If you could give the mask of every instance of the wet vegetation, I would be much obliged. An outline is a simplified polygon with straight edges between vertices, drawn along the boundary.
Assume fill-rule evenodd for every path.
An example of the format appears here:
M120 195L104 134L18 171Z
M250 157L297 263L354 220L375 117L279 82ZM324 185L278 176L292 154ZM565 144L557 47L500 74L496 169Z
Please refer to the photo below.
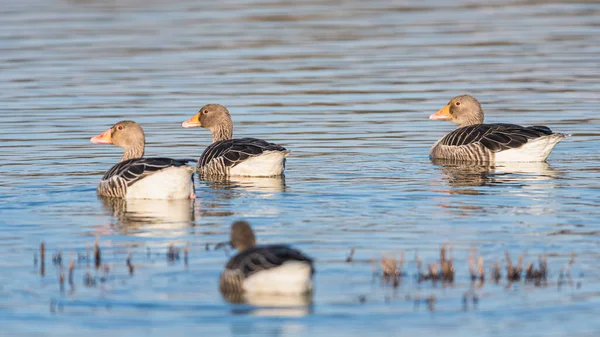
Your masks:
M404 252L383 252L379 259L360 260L360 252L353 248L341 262L349 264L371 263L372 267L372 277L384 289L389 288L394 289L393 295L384 295L384 301L388 303L399 300L411 302L414 311L422 307L434 312L438 302L451 298L457 298L456 310L475 310L496 291L510 288L514 290L516 286L540 289L539 296L543 296L543 291L551 291L569 286L578 289L582 287L582 281L573 279L571 273L573 267L576 263L575 254L571 254L569 262L563 266L555 266L551 269L548 255L544 254L531 258L523 253L517 255L516 264L507 250L503 260L497 260L486 265L486 258L475 249L471 250L466 259L461 261L455 258L452 246L443 244L439 251L439 259L431 261L424 260L419 252L414 252L414 259L407 261ZM52 257L53 266L57 272L58 290L60 294L74 294L79 284L86 288L96 288L100 285L109 283L118 286L119 282L126 282L127 277L135 277L132 252L128 251L122 255L123 260L120 264L117 256L115 261L107 262L101 259L102 251L101 242L97 238L93 245L94 264L91 270L89 263L89 245L86 249L86 253L80 252L65 253L59 247ZM183 264L186 270L189 268L189 260L194 257L188 243L181 247L171 242L164 250L167 265L175 265L181 263L180 256L183 251ZM39 268L40 277L47 277L44 266L46 243L43 242L34 257L34 266ZM50 307L52 313L62 312L70 303L64 299L53 298ZM146 259L137 263L143 267L144 263L154 263L153 257L162 254L158 251L153 255L150 247L146 247ZM363 294L358 297L358 303L373 302L372 294ZM243 303L246 299L242 296L230 300L226 295L224 299L232 303ZM79 269L84 277L78 282L75 275ZM210 246L202 244L196 252L201 252ZM218 244L214 244L215 250L223 249ZM405 296L398 297L397 291L402 291ZM214 292L219 291L216 279ZM69 267L65 269L65 258ZM552 273L552 269L560 272ZM363 274L365 279L370 276Z
M380 283L382 287L400 288L408 292L421 289L426 285L440 285L444 288L463 293L461 297L463 309L477 306L482 298L478 292L489 286L502 286L508 288L518 285L545 288L553 284L560 288L566 286L582 287L582 280L574 281L570 272L577 261L572 253L567 265L553 267L560 272L551 274L547 254L538 255L536 260L527 258L526 254L518 254L516 265L507 250L503 261L495 261L486 268L484 256L478 255L476 249L472 249L466 261L456 261L452 247L444 244L439 251L439 259L434 261L424 261L419 253L415 251L413 263L405 260L405 253L401 251L397 253L383 252L378 261L374 259L366 260L356 259L357 251L354 247L342 262L350 264L371 263L373 272L372 278ZM81 269L83 276L81 285L88 288L93 288L101 284L134 276L135 267L132 261L132 253L129 251L124 254L122 263L107 263L102 260L102 249L98 237L93 244L94 270L89 270L89 245L85 254L81 252L68 254L69 258L68 267L65 273L63 262L65 258L63 250L59 248L52 256L53 265L57 272L57 280L60 292L64 292L67 284L71 292L75 291L78 283L75 277L76 270ZM183 250L183 265L188 269L191 256L189 242L181 248L171 242L165 250L168 266L180 263L180 255ZM436 299L441 294L415 295L406 294L405 299L413 301L416 308L422 304L434 311ZM34 266L39 268L40 277L46 277L45 262L46 243L41 242L38 253L34 254ZM459 274L455 267L455 263L466 264L467 274ZM146 263L150 262L152 255L150 247L146 247ZM359 302L365 303L370 295L359 295ZM202 244L198 252L205 251L209 245ZM215 250L222 250L222 245L214 244ZM218 291L216 280L214 291ZM415 269L410 271L409 264ZM242 301L237 297L236 303ZM502 274L502 264L505 270ZM317 273L319 265L317 261Z

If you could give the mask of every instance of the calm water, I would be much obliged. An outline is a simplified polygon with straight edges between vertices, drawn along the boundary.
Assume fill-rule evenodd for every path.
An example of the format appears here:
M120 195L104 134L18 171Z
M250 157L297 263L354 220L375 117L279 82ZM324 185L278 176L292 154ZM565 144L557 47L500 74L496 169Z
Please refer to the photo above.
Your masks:
M188 2L71 0L35 2L2 1L0 40L0 157L3 161L0 182L0 325L9 335L174 335L343 336L432 334L454 336L530 336L596 335L600 330L599 211L600 6L594 1L576 3L513 1L480 6L477 1L302 1L232 1L225 4ZM146 129L148 156L198 157L210 140L209 131L179 127L202 106L215 101L231 108L237 136L260 136L291 149L285 180L263 179L197 183L196 203L144 201L126 204L98 200L94 189L102 174L121 157L119 148L90 144L89 139L121 119L134 119ZM316 290L312 305L232 305L218 294L218 276L228 255L204 247L227 239L230 222L244 218L252 223L261 243L291 243L317 259ZM546 163L492 167L439 166L428 159L429 146L454 126L429 120L427 116L461 93L470 93L481 100L488 121L547 125L557 131L574 134L559 144ZM490 283L472 289L466 260L472 247L485 257L486 268L497 261L505 266L504 250L536 262L538 254L548 254L548 285ZM415 253L426 263L435 262L444 243L453 245L457 280L452 285L415 282ZM97 236L109 272L105 275L81 258L74 272L74 289L65 281L64 293L59 288L59 268L52 263L52 255L62 250L65 278L69 262L85 255ZM407 275L397 289L374 280L371 260L402 251L405 255ZM567 266L572 252L576 254L569 284L557 286L561 269ZM45 276L33 262L41 241L46 243ZM169 262L165 254L170 243L181 250L179 261ZM463 295L472 290L480 301L463 309ZM128 252L136 269L130 277L125 262ZM83 284L86 272L97 279L95 287ZM351 248L355 248L354 263L344 262ZM184 263L183 246L189 245L188 265ZM422 299L436 297L431 309Z

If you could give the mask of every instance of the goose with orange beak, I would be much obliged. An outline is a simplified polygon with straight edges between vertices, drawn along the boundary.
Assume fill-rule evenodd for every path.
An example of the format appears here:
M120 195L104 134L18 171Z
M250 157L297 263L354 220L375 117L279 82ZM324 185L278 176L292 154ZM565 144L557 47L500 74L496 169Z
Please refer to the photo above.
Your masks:
M440 139L430 148L430 157L434 159L445 159L461 161L488 162L541 162L546 160L550 153L559 141L568 136L567 134L555 133L549 128L545 126L532 126L526 127L513 124L484 124L484 117L483 110L479 102L473 97L469 95L462 95L452 98L448 104L429 117L429 119L448 121L458 124L458 128Z
M284 172L286 159L290 152L285 147L256 138L232 138L233 130L233 122L227 108L218 104L209 104L204 106L193 117L182 123L182 127L186 128L203 127L212 132L212 144L205 149L198 161L197 168L199 174L203 176L232 176L265 177L281 176Z
M131 199L182 199L195 198L195 194L193 178L194 168L187 165L188 159L182 160L167 158L143 158L145 147L145 135L140 125L132 121L121 121L102 133L90 139L93 144L111 144L124 148L124 153L119 163L113 166L102 178L97 188L97 194L101 196Z

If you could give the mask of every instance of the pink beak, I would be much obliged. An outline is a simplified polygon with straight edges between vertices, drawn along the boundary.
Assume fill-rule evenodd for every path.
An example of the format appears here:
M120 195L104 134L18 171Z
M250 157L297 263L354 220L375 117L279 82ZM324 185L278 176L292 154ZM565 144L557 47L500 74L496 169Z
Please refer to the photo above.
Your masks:
M96 136L91 138L90 141L95 144L112 144L112 140L111 129L109 129Z
M185 128L191 128L198 127L202 126L199 119L199 113L196 114L186 121L182 123L182 127Z
M452 120L452 117L450 113L450 104L448 104L442 108L435 113L429 116L430 121L431 120Z

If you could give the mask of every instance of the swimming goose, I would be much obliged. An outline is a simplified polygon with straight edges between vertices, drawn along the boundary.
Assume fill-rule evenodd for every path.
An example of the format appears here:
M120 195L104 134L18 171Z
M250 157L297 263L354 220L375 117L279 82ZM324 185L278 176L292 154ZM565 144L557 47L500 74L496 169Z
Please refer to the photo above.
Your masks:
M255 236L249 224L243 220L232 223L231 230L231 245L238 250L237 254L230 259L220 277L220 289L224 294L237 293L284 294L306 294L311 292L313 287L312 277L314 270L312 259L308 257L299 251L284 245L256 245Z
M446 120L458 124L458 128L440 139L432 147L430 151L430 158L485 162L544 162L557 143L568 135L560 133L553 133L547 126L531 126L527 127L511 124L483 124L484 116L480 103L473 97L469 95L462 95L452 98L446 106L430 116L430 120Z
M132 121L121 121L102 133L90 139L93 144L111 144L124 148L124 153L119 163L115 165L104 175L97 188L97 194L102 196L132 199L180 199L195 198L195 193L193 179L194 168L187 165L191 160L179 160L168 158L143 158L145 143L145 138L143 130L138 124Z
M289 152L284 147L257 138L246 138L232 139L233 123L229 112L224 106L217 104L208 104L201 108L199 112L188 120L182 123L183 128L204 127L212 132L212 144L207 147L199 159L197 166L199 174L210 176L243 176L266 177L282 175L285 168L285 162Z

